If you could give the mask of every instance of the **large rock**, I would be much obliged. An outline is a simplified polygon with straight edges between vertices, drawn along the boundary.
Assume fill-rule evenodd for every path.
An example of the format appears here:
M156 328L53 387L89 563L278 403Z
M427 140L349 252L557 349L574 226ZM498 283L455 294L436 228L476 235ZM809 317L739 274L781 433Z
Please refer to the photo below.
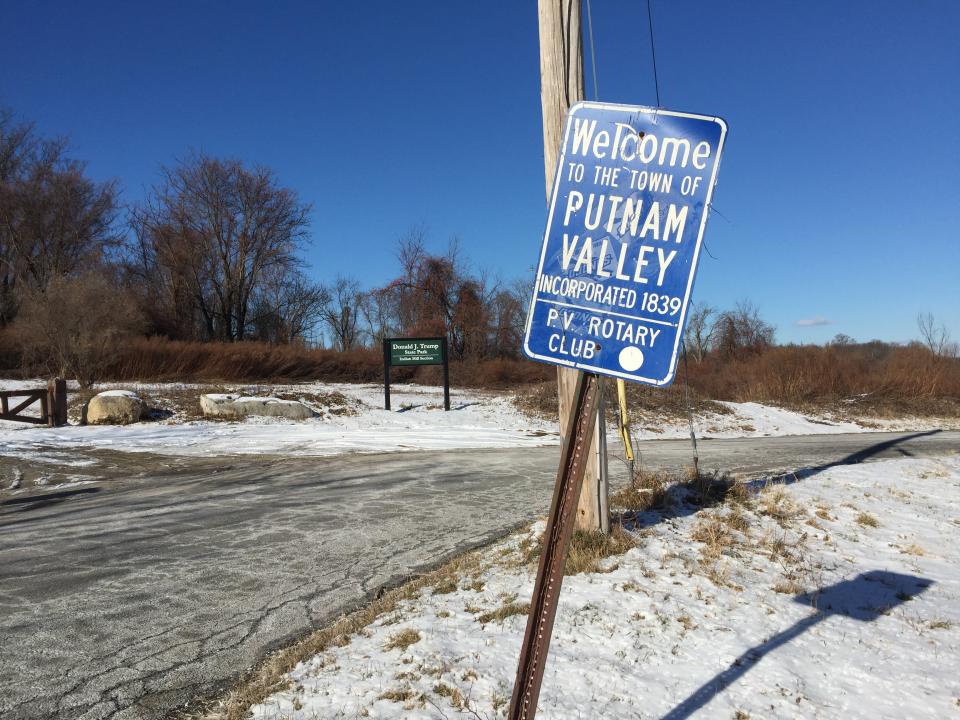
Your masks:
M122 390L113 390L100 393L92 398L87 405L85 417L88 424L127 424L139 422L146 410L146 406L143 400L133 392Z
M251 397L227 394L203 394L200 399L201 408L205 416L236 419L251 416L279 417L294 420L304 420L313 416L313 411L305 405L297 401L280 399L271 397Z

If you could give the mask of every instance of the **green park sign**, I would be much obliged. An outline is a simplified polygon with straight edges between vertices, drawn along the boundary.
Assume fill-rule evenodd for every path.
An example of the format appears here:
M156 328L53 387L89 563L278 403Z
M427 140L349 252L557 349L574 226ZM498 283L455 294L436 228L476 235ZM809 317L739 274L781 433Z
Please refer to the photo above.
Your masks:
M421 365L444 365L444 356L443 347L445 343L444 339L388 339L390 366Z
M390 368L406 366L439 365L443 366L444 407L445 411L450 411L449 386L449 370L447 340L444 336L439 338L387 338L383 340L384 374L385 409L391 410L390 391Z

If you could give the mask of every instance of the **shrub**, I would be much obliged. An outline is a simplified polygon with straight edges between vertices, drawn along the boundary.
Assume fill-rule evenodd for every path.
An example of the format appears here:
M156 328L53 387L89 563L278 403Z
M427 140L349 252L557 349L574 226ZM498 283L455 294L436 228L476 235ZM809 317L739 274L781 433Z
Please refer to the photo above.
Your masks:
M44 292L35 291L26 294L13 330L22 347L26 362L41 367L50 374L76 379L82 388L87 388L100 379L111 361L131 337L142 330L143 321L134 303L119 296L116 288L105 276L95 273L87 273L73 278L58 278L51 281Z

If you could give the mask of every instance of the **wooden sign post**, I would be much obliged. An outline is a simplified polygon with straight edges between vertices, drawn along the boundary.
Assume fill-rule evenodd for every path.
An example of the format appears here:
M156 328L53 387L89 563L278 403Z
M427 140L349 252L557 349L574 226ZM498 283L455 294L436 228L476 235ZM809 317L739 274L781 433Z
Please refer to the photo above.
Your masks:
M444 403L444 411L450 411L448 346L446 337L439 338L387 338L383 340L385 409L391 410L390 391L390 368L399 366L442 365L443 369Z

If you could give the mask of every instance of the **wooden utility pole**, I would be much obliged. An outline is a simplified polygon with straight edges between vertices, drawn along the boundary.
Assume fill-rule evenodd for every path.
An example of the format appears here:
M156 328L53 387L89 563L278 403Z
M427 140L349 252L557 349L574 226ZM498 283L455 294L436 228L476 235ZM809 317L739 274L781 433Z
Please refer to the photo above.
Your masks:
M538 0L543 141L547 203L551 197L566 115L570 106L584 98L584 84L582 59L581 0ZM602 418L599 414L590 451L590 461L586 468L577 511L577 529L609 531L609 521L607 510L607 467ZM579 371L565 368L557 368L560 424L561 434L568 425Z

